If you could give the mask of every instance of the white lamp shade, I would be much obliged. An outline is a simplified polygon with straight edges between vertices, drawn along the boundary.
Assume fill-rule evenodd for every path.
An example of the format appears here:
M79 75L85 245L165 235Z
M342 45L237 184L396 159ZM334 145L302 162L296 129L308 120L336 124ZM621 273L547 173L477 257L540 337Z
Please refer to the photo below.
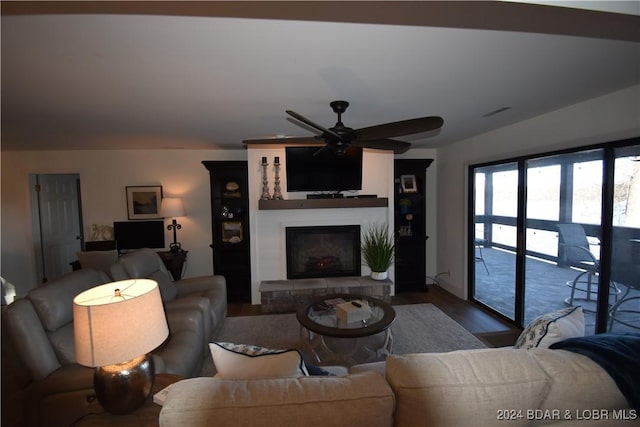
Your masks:
M157 282L146 279L131 279L98 286L83 292L75 297L73 303L75 350L77 363L92 367L118 364L146 354L164 342L169 334L168 327ZM121 296L115 296L118 289Z
M163 198L161 204L161 215L166 218L172 218L185 216L185 213L182 198Z

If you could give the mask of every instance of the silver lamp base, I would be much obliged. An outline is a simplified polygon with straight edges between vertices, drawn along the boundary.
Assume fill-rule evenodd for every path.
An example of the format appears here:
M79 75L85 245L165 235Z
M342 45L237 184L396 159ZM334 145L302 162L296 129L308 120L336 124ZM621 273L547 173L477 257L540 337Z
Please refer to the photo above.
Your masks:
M148 355L144 355L130 361L119 364L100 367L96 368L94 374L94 387L98 401L105 410L113 414L127 414L142 406L150 394L154 379L154 365L152 357Z

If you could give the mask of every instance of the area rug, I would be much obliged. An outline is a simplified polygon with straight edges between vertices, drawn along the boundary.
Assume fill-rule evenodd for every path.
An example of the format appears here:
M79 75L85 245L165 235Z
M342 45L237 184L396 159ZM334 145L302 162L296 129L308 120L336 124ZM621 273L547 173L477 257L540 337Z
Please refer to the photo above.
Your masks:
M396 319L392 326L393 342L393 354L399 354L438 352L445 352L457 350L487 348L482 342L432 304L410 304L393 306L396 312ZM296 348L304 351L304 344L300 336L300 327L294 313L251 316L228 317L215 341L243 344L252 344L264 347L278 349L287 349ZM201 376L210 376L215 372L211 359L206 357Z

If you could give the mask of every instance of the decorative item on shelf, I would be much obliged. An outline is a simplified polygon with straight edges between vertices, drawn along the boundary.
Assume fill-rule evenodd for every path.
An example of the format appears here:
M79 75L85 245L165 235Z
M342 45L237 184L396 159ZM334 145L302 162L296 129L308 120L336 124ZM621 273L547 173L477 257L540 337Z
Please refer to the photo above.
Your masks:
M407 214L409 211L413 203L412 202L409 198L404 197L399 199L398 203L400 212L403 214Z
M282 200L283 196L281 191L280 180L280 163L279 158L277 155L274 159L275 176L274 185L274 193L272 199L275 200Z
M240 190L239 192L240 187L238 183L234 181L229 181L225 183L225 187L223 192L223 196L227 198L239 198L242 196Z
M404 216L407 221L407 225L404 225L399 228L398 232L399 236L404 237L410 237L413 235L412 222L413 218L413 214L408 213Z
M400 227L398 232L399 236L404 237L411 237L413 234L412 230L410 225L405 225L407 226L402 226Z
M371 278L375 280L385 280L388 276L388 270L393 262L395 246L395 240L389 230L388 224L371 223L364 231L362 238L361 250L363 261L371 270Z
M261 163L262 167L262 193L260 199L261 200L270 200L271 198L269 191L267 172L267 165L268 167L267 157L262 156L262 161Z
M243 231L242 222L224 221L222 224L222 242L231 243L241 243L243 240Z
M73 317L76 359L79 364L96 368L94 375L94 387L97 399L105 410L114 414L123 414L130 413L141 406L149 396L152 386L155 372L153 359L147 354L162 344L169 335L169 331L157 283L147 279L132 279L101 285L84 291L73 299Z
M176 253L181 251L181 244L177 240L177 230L181 229L181 225L177 223L176 217L180 217L185 216L184 206L181 198L162 198L161 211L164 218L172 218L172 223L167 226L168 231L173 230L173 242L170 246L170 251Z
M105 225L91 224L91 233L88 241L107 241L114 240L114 230L113 225Z
M403 193L416 193L418 192L416 179L415 175L402 175L400 176L401 188Z

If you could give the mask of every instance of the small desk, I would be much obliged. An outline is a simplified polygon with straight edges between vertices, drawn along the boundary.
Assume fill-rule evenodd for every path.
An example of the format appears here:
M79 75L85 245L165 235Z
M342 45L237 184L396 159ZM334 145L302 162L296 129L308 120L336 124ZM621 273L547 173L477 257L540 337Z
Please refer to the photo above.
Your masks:
M116 415L106 412L95 399L87 408L87 414L73 426L94 427L158 427L159 423L159 416L162 406L153 403L153 395L168 386L185 378L178 375L170 374L156 374L153 387L150 395L142 407L130 414L122 415Z

